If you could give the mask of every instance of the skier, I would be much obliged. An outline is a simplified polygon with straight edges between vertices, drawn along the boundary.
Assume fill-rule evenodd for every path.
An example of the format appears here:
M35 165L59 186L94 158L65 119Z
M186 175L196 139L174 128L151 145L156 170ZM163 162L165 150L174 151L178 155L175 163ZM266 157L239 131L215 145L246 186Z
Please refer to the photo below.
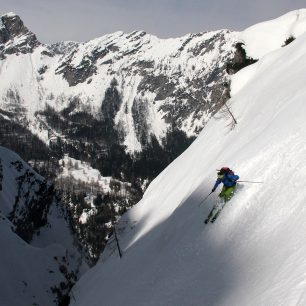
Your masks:
M223 183L223 187L221 192L219 196L221 200L216 203L205 221L205 225L209 222L213 223L216 219L227 202L232 198L236 185L236 183L239 178L239 176L234 174L234 173L230 168L226 167L222 167L218 172L218 177L212 190L213 193L221 182Z

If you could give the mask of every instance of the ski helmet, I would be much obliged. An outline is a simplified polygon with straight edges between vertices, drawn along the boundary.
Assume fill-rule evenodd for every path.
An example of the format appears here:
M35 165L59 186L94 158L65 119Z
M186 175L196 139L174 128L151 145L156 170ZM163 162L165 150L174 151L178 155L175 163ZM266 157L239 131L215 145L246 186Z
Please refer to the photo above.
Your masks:
M226 173L229 173L231 171L230 168L226 167L222 167L219 171L218 169L218 174L222 175Z

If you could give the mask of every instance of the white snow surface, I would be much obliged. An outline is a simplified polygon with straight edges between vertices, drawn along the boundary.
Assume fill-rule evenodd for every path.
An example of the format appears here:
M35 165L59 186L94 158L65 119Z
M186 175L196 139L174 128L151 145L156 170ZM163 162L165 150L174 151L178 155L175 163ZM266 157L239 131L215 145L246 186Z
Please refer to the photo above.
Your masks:
M248 28L241 33L240 38L245 43L247 54L253 58L257 59L261 58L268 53L279 48L279 47L283 45L286 39L292 36L296 38L305 33L306 25L306 9L300 9L288 13L280 17L273 20L268 21L257 24Z
M306 225L306 141L306 86L306 37L305 33L289 45L265 56L250 68L241 71L233 79L234 94L230 102L238 124L233 130L229 130L227 119L212 120L192 145L157 177L149 187L141 201L122 217L122 225L128 222L125 231L120 234L119 239L124 253L121 260L111 243L97 265L82 277L73 289L75 300L71 305L78 306L92 305L125 306L235 305L239 306L278 305L306 305L306 245L305 241ZM235 170L242 180L263 181L265 184L239 184L236 194L226 206L214 224L205 225L203 221L217 200L217 192L213 193L201 207L198 202L211 192L216 176L216 169L226 165Z
M13 12L9 12L1 16L4 16L11 17L11 18L16 16L17 15Z

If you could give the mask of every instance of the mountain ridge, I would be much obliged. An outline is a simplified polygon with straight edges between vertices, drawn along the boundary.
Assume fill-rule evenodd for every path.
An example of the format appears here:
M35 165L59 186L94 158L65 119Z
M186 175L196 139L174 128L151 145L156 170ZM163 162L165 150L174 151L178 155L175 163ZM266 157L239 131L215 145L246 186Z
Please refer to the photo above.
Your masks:
M236 43L244 43L247 56L257 59L274 49L279 48L290 35L297 36L301 35L306 13L305 10L296 10L272 21L259 24L251 27L242 32L233 32L226 30L189 34L179 38L161 39L141 31L135 31L129 34L118 32L100 37L83 43L65 42L49 45L44 45L32 40L34 34L30 31L26 39L17 40L17 46L13 42L2 44L1 56L5 58L7 51L12 52L7 59L3 59L0 71L5 81L0 89L0 105L3 110L10 110L9 105L14 103L24 108L24 115L30 122L31 129L44 141L49 141L33 127L39 125L34 116L35 112L44 110L46 104L60 111L75 99L80 102L75 112L86 111L98 117L107 90L115 77L118 84L117 88L122 100L120 108L111 119L113 125L121 134L121 142L130 151L140 151L146 144L140 139L147 138L150 142L150 134L155 135L159 143L173 124L189 136L196 136L210 118L223 104L229 96L228 89L222 84L227 84L229 79L226 69L229 62L234 60ZM139 104L142 109L141 113L145 129L139 130L133 116ZM267 47L267 28L272 28L278 22L286 25L272 33L272 45ZM12 15L12 24L23 24L18 15ZM8 65L21 71L22 80L12 72ZM254 52L254 43L259 47L261 53ZM24 51L30 58L20 59L25 56ZM19 52L18 59L13 56ZM11 89L14 95L8 93ZM21 21L13 22L16 18Z

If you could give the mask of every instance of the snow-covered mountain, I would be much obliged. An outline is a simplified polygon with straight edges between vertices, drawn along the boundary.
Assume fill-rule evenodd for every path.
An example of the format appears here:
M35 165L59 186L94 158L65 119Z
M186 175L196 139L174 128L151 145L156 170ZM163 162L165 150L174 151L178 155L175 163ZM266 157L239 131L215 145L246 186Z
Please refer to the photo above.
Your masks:
M191 34L176 39L161 39L141 31L128 34L118 32L83 43L65 42L52 45L44 45L39 42L34 34L26 28L20 18L12 12L0 17L0 107L2 111L13 112L19 122L22 117L31 130L45 141L50 140L50 134L67 137L65 127L51 126L46 118L36 113L50 107L59 113L65 109L67 114L72 116L83 112L92 114L96 118L108 118L120 135L120 142L125 145L129 151L141 150L154 134L160 142L170 128L175 127L186 132L189 136L198 134L211 116L220 108L229 97L228 76L232 66L242 67L249 57L258 59L267 53L280 47L289 36L297 37L305 31L306 10L297 10L270 22L259 24L240 33L224 30ZM237 48L237 43L245 43L246 57L241 48Z
M53 186L49 184L39 175L30 168L20 157L10 150L0 147L0 226L1 230L0 241L1 248L0 259L1 274L0 279L0 304L4 306L53 305L64 302L71 287L80 275L87 269L84 256L71 230L70 221L67 210L57 198Z
M141 201L124 216L120 224L126 227L119 237L124 255L120 260L114 245L110 243L99 263L81 278L73 290L75 298L72 305L106 305L110 306L129 305L137 306L152 305L242 305L306 305L305 277L306 271L305 253L306 213L305 205L306 195L306 127L305 123L306 105L306 34L298 35L305 28L305 9L284 16L276 20L255 26L244 32L248 52L253 56L257 54L260 60L256 63L243 69L231 78L231 99L229 103L238 123L229 129L229 118L216 115L207 125L193 144L152 182ZM232 167L242 180L263 181L263 184L240 183L232 200L227 204L214 224L205 225L203 221L217 200L217 192L213 193L203 205L199 206L200 201L211 192L216 176L216 169L223 166ZM283 48L275 48L290 34L300 37ZM250 36L257 40L264 45L255 46L250 43ZM303 20L299 26L294 21L304 15Z
M49 105L58 112L70 106L69 113L88 112L98 118L102 110L102 116L111 118L112 123L121 134L121 140L131 151L140 150L152 133L160 140L172 125L177 125L191 135L196 134L201 129L211 113L215 111L225 88L223 84L226 80L226 63L234 54L235 36L228 30L187 35L181 38L163 40L143 32L135 32L128 34L118 32L83 43L65 42L49 46L41 45L32 33L23 26L18 16L11 13L2 17L1 49L0 76L2 80L0 90L0 107L7 111L23 111L27 119L31 121L31 129L47 141L47 133L38 133L35 127L44 128L34 115L38 111L42 111ZM114 87L118 93L117 100L105 98L106 91Z

